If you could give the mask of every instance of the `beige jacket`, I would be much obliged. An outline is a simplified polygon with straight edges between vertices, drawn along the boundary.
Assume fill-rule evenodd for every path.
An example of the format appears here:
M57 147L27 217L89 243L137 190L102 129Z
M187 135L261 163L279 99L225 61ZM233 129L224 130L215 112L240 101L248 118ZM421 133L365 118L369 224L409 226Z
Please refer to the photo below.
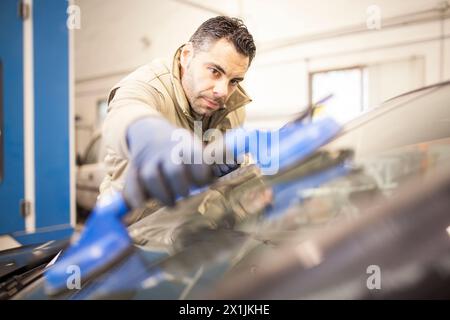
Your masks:
M194 126L194 119L191 115L190 108L180 81L180 64L179 59L182 48L179 48L174 57L171 70L163 60L156 60L139 68L123 79L111 89L108 101L108 112L102 128L102 135L106 150L106 156L104 160L106 167L106 175L100 186L100 196L123 189L124 181L127 170L129 154L126 139L126 130L131 123L141 118L152 116L163 117L176 126L192 130ZM236 91L232 94L226 103L224 108L217 111L208 118L203 120L203 131L214 127L223 131L241 126L245 119L245 110L243 106L252 101L239 85Z

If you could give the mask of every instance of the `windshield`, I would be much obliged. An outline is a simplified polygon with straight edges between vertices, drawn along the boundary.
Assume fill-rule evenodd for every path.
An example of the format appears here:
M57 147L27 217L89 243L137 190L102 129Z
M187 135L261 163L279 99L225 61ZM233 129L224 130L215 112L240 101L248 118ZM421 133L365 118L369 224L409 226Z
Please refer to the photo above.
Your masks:
M341 135L306 160L274 176L261 176L256 166L243 167L222 178L210 188L187 199L181 200L175 208L162 208L129 227L130 234L136 244L135 253L121 264L107 272L72 297L77 298L120 297L125 298L158 298L181 299L202 296L227 276L241 275L250 277L264 269L259 257L267 257L287 245L297 245L306 243L314 236L327 234L346 221L357 221L373 208L395 200L402 191L413 182L419 184L446 170L450 161L450 87L446 85L425 90L395 99L350 123ZM177 222L162 232L157 227L165 223L167 218ZM280 298L296 298L295 294L286 294ZM316 264L314 257L309 263ZM119 276L122 281L114 282Z

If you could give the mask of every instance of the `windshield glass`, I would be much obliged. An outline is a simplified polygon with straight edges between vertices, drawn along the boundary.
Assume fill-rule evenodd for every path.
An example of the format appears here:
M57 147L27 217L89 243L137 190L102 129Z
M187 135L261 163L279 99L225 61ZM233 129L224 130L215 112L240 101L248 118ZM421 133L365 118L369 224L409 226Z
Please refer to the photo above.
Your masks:
M130 226L129 231L136 245L135 253L75 294L74 298L95 298L102 297L178 299L200 296L227 275L251 275L264 267L258 264L258 257L270 255L284 245L305 243L314 235L325 235L343 222L357 220L364 216L370 209L395 200L398 194L413 181L417 185L446 170L450 161L450 87L446 85L425 90L392 101L350 123L341 135L306 160L274 176L261 176L257 166L243 167L219 179L213 186L179 202L175 208L162 208ZM166 223L168 228L161 228Z

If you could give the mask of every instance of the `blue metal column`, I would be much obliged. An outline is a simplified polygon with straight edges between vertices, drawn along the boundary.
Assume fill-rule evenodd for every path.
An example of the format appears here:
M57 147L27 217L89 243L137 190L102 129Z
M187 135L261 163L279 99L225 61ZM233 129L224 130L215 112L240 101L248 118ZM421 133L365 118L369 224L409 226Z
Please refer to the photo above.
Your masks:
M38 0L32 2L34 50L34 131L35 223L36 233L30 234L24 232L25 226L24 219L21 215L21 202L24 198L24 157L24 74L23 22L19 14L20 0L0 0L0 67L2 88L0 88L1 97L0 112L0 234L9 233L23 244L39 242L65 237L72 232L70 224L70 164L69 73L69 35L66 24L68 2L59 0Z
M68 227L70 223L70 186L69 99L69 33L66 25L68 1L54 0L39 0L33 2L34 57L35 105L35 151L36 229L52 226Z
M0 174L0 234L23 230L25 226L20 210L20 204L24 196L24 148L23 107L23 23L18 14L19 0L0 0L0 56L2 73L1 78L2 86L0 90L2 94L0 105L2 115L0 127L1 133L0 154L3 164Z

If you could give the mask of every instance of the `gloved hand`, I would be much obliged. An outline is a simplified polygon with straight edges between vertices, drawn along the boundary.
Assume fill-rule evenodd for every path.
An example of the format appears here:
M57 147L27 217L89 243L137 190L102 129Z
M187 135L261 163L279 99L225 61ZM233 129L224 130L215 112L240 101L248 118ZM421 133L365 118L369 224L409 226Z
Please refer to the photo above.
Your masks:
M227 163L221 164L213 164L212 167L213 172L216 177L221 177L235 170L240 167L240 164L236 163L226 164Z
M227 131L224 139L225 149L231 151L234 158L240 163L243 154L250 153L261 169L263 174L273 174L277 173L279 169L283 169L305 158L336 135L341 129L340 125L331 118L323 118L312 123L304 124L300 122L293 122L288 124L277 130L270 131L258 130L247 130L243 128L239 128Z
M142 207L146 200L154 198L169 206L174 205L177 198L188 196L191 187L200 187L213 181L214 177L211 166L202 162L198 163L194 159L202 159L202 145L200 141L193 143L193 136L188 130L174 127L164 119L149 117L137 121L130 126L127 131L127 140L131 155L131 162L125 184L124 193L125 199L132 208ZM180 143L179 139L192 143L183 144L183 150L179 149Z
M252 158L262 169L268 165L272 165L273 161L278 159L279 155L278 152L278 148L280 136L278 131L250 130L241 127L227 131L224 138L224 148L227 152L232 154L227 156L228 159L234 159L235 163L240 164L244 159L244 154L250 154Z

